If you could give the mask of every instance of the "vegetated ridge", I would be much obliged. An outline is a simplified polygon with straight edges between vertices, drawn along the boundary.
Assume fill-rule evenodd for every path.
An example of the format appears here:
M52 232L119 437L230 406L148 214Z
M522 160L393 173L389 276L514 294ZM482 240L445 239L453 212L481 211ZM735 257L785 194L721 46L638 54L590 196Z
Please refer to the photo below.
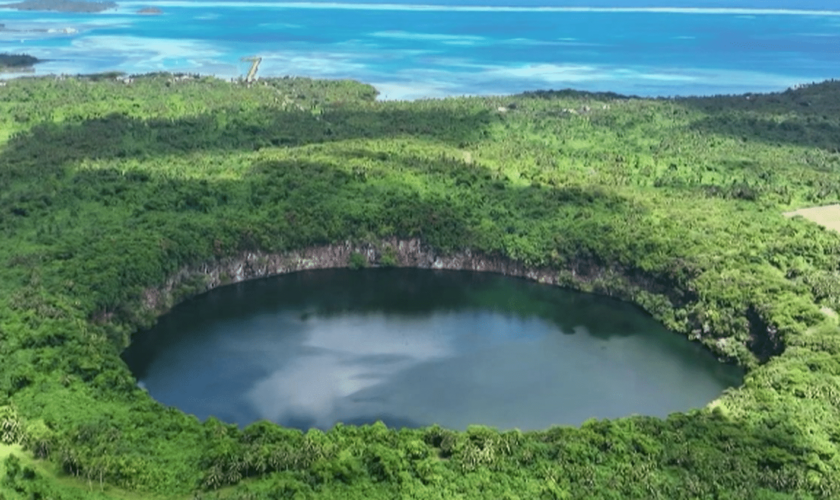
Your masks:
M335 498L350 499L729 498L837 498L840 494L840 339L838 335L840 235L802 218L782 215L803 207L840 202L840 83L832 81L774 94L655 100L567 91L410 102L376 102L374 88L355 82L273 78L248 87L210 78L156 74L129 78L25 78L0 88L0 423L4 498ZM750 368L743 386L728 391L707 408L660 419L638 416L524 433L475 427L464 433L438 428L393 430L380 424L303 433L261 421L242 430L211 418L205 422L157 403L139 388L119 355L133 333L175 302L225 282L312 266L319 259L331 265L484 265L484 269L513 269L541 280L633 300L672 330L703 343L719 356Z

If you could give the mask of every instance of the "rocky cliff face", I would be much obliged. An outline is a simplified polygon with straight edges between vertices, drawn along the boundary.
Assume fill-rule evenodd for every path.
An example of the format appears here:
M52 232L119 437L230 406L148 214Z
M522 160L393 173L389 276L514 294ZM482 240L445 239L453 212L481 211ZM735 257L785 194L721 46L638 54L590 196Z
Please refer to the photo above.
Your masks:
M352 256L370 266L388 266L490 272L529 279L542 283L580 288L600 278L622 276L628 285L655 293L665 293L664 288L649 280L629 277L616 268L605 269L585 262L576 263L564 271L545 268L529 268L508 258L488 255L468 250L445 254L439 252L416 239L388 239L376 244L357 244L349 243L314 247L278 254L251 252L194 267L184 268L168 279L162 286L148 289L143 293L143 307L159 315L175 304L178 300L222 286L247 280L306 270L350 267ZM616 289L594 291L622 298L627 298ZM179 287L187 287L188 293L179 292Z
M140 302L142 322L165 313L178 302L221 286L249 280L306 270L349 267L353 265L406 267L489 272L526 279L612 297L636 303L666 325L693 340L701 342L723 361L743 364L748 367L764 362L784 351L785 345L773 325L768 323L752 310L746 319L750 339L745 345L730 337L716 338L702 319L702 312L688 306L697 302L698 296L690 290L682 290L677 284L636 270L615 265L605 266L589 260L568 261L563 269L530 267L506 257L467 250L443 253L415 238L407 239L389 238L376 243L346 243L312 247L281 253L249 252L181 269L160 286L145 289ZM98 322L109 321L111 315L102 313L95 318ZM694 309L688 316L674 314L681 309ZM125 347L130 339L125 338Z
M449 253L443 253L425 244L419 238L401 239L391 238L375 243L346 243L312 247L277 254L250 252L182 269L160 286L144 290L141 303L144 315L158 316L186 298L211 290L217 287L249 280L306 270L349 267L353 265L406 267L487 272L528 279L546 284L557 285L635 302L662 321L676 309L696 300L690 293L637 271L616 266L606 266L583 260L568 263L564 269L532 268L505 257L466 250ZM710 332L705 332L696 319L690 319L688 324L677 324L676 328L694 340L700 340L716 354L730 360L730 349L722 339L714 341Z

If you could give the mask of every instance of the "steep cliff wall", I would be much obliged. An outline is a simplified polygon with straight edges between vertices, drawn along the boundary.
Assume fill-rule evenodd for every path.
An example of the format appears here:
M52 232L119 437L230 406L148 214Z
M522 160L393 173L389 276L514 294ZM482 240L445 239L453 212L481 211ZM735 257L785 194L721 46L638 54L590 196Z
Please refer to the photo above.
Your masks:
M443 253L423 243L419 238L406 239L388 239L375 243L346 243L313 247L277 254L250 252L181 269L160 286L145 290L142 297L143 313L158 316L186 298L232 283L306 270L349 267L353 265L408 267L430 269L461 270L496 273L613 297L634 302L670 327L700 341L706 336L700 325L679 326L669 321L673 316L673 311L690 301L682 291L637 272L615 266L606 267L587 261L568 262L564 269L530 268L509 258L465 250L448 253ZM713 351L721 355L724 346L709 342L704 342Z

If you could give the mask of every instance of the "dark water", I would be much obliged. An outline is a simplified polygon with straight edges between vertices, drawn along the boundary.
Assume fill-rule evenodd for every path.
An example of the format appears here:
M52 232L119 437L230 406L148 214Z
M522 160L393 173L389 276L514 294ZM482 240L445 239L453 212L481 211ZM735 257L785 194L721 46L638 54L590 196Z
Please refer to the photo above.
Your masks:
M470 423L527 430L545 428L555 424L579 424L590 417L611 418L637 414L660 416L706 405L727 387L740 384L742 375L739 369L721 364L699 346L665 329L635 307L613 300L491 274L408 269L330 270L299 273L223 287L178 306L150 331L139 333L123 357L153 398L203 419L211 415L243 425L265 418L287 426L328 428L339 422L358 425L382 420L390 426L422 426L435 424L463 430Z

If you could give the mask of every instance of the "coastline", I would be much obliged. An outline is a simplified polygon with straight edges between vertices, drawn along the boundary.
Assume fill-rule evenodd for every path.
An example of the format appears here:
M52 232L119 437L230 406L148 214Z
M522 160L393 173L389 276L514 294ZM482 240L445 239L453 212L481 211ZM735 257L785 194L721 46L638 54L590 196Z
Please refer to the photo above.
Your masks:
M117 8L106 12L70 14L56 24L48 21L55 16L15 12L6 23L8 28L44 29L73 27L77 33L5 33L1 38L51 62L38 67L36 74L76 75L119 71L129 74L165 72L211 75L223 79L237 78L248 70L241 57L261 56L258 78L304 75L317 79L349 78L374 84L380 92L379 100L411 101L459 96L513 95L536 89L573 89L650 97L685 97L777 92L805 82L821 81L840 74L840 63L834 56L837 16L786 16L793 24L778 15L691 14L604 12L549 12L487 13L469 30L462 25L466 14L456 11L417 11L417 22L410 22L404 11L385 9L372 17L353 3L338 11L327 3L291 4L282 11L262 2L119 2ZM652 32L627 23L637 17L662 27ZM760 43L769 30L776 44L784 44L785 52L773 55L773 45ZM355 21L347 29L339 27L338 16L349 16ZM599 26L621 24L622 30L598 30ZM225 22L231 16L246 21L236 26ZM153 8L162 10L161 16L144 13ZM491 29L498 22L506 26L501 30ZM720 31L720 20L730 28ZM724 49L731 42L738 50Z
M378 94L374 100L384 102L412 102L428 100L486 97L496 97L503 98L528 94L549 94L569 91L595 95L608 93L579 87L566 87L550 88L538 87L506 92L468 93L463 94L457 93L427 97L421 96L410 98L389 95L383 91L384 86L352 75L325 77L314 75L266 74L262 69L257 81L291 78L300 78L331 81L350 80L365 82L377 89ZM113 74L115 79L119 79L119 75L130 75L135 78L156 74L166 74L174 76L188 75L197 78L211 78L234 83L243 75L223 75L186 71L134 72L119 68L105 69L96 72L78 73L69 72L55 73L40 73L33 75L37 70L17 72L12 70L5 72L0 70L0 81L9 81L22 78L64 79L69 78L87 79L92 78L102 79L102 75ZM646 95L608 92L618 98L661 100L696 99L715 97L731 97L754 94L777 94L792 90L805 88L825 82L834 80L834 77L814 80L804 80L786 86L782 85L756 92L703 93ZM50 59L42 59L38 63L50 63Z

